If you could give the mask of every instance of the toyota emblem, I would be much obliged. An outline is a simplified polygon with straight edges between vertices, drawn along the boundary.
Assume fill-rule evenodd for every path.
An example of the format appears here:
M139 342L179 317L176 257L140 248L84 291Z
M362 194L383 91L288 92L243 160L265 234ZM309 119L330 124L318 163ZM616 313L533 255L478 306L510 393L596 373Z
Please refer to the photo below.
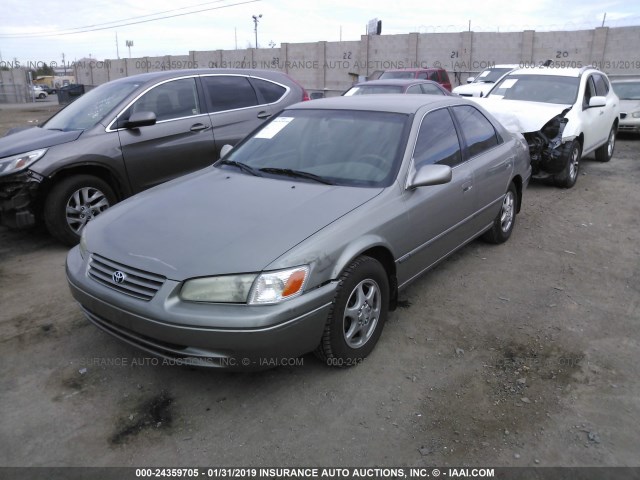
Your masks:
M126 278L126 274L124 272L120 271L115 271L112 275L112 279L114 283L119 284L123 283Z

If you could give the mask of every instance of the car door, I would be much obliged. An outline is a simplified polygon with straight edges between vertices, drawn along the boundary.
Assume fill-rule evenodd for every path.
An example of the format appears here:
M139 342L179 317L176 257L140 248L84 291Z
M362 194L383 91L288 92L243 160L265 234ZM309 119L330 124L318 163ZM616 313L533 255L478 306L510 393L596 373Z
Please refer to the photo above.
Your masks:
M462 150L457 131L448 108L442 108L429 112L422 120L413 153L413 168L417 170L424 165L433 164L444 164L452 167L452 180L446 184L405 190L403 199L409 224L408 230L413 233L405 237L398 267L398 276L402 284L410 280L450 253L471 238L472 232L469 222L474 210L475 200L475 190L473 186L473 172L468 163L463 161Z
M458 125L464 145L464 151L468 166L473 170L473 187L476 191L475 196L474 216L470 223L471 229L477 233L492 223L499 211L501 203L512 175L515 160L512 148L512 143L506 143L498 134L492 123L475 106L462 105L451 108Z
M595 86L594 75L589 75L586 82L584 94L582 98L582 109L584 138L583 153L587 153L591 151L601 144L605 142L608 136L610 128L607 115L605 115L606 107L589 107L589 102L590 98L597 95L596 84Z
M597 95L600 96L605 97L606 101L606 105L603 109L603 113L600 117L602 121L603 132L602 133L604 136L601 143L603 143L608 139L608 135L613 124L619 114L618 104L619 100L611 93L611 87L607 78L602 74L597 73L593 75Z
M211 123L208 115L203 112L194 77L166 81L153 87L136 100L120 118L120 123L135 113L144 112L154 112L156 116L156 124L132 129L120 128L118 132L123 156L133 192L135 193L211 164L217 159Z
M260 94L260 98L247 75L206 75L201 77L208 111L212 124L216 141L216 147L218 151L226 144L235 145L247 135L273 115L273 107L266 102Z

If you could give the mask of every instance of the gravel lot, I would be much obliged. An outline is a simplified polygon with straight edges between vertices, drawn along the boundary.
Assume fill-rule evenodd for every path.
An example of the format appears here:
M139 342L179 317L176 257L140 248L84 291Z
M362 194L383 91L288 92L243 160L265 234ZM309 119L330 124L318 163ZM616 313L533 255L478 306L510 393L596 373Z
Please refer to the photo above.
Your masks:
M340 370L328 368L311 356L300 358L298 364L258 373L236 374L163 365L98 330L84 319L67 289L64 268L66 249L41 232L15 232L0 227L0 436L0 466L461 466L568 466L591 465L640 466L640 369L640 227L640 137L619 137L613 161L604 165L587 156L576 187L568 191L534 183L525 193L523 208L510 242L498 247L475 241L404 291L400 308L392 313L377 348L359 367ZM58 108L53 102L15 110L0 106L0 135L11 126L44 120Z

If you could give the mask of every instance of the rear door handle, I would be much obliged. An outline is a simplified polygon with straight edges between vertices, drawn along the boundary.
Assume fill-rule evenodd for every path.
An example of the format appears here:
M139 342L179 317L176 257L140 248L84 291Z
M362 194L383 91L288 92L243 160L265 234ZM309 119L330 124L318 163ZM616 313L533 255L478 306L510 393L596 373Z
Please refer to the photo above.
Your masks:
M462 186L463 192L466 192L471 190L473 186L472 181L467 181L469 182L465 182Z
M266 111L262 111L258 113L257 118L262 119L266 119L273 115L271 114Z
M197 123L197 124L192 125L190 129L192 131L198 131L205 130L209 128L208 126L201 123Z

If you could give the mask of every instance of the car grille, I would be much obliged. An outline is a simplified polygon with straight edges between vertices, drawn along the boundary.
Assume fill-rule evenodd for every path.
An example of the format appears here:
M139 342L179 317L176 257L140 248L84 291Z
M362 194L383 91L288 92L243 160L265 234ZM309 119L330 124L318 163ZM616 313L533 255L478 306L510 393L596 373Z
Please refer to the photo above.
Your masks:
M124 265L108 259L96 254L92 254L89 263L89 276L101 284L125 294L147 301L151 300L163 284L166 279L165 277ZM115 281L118 277L123 279L119 282Z

